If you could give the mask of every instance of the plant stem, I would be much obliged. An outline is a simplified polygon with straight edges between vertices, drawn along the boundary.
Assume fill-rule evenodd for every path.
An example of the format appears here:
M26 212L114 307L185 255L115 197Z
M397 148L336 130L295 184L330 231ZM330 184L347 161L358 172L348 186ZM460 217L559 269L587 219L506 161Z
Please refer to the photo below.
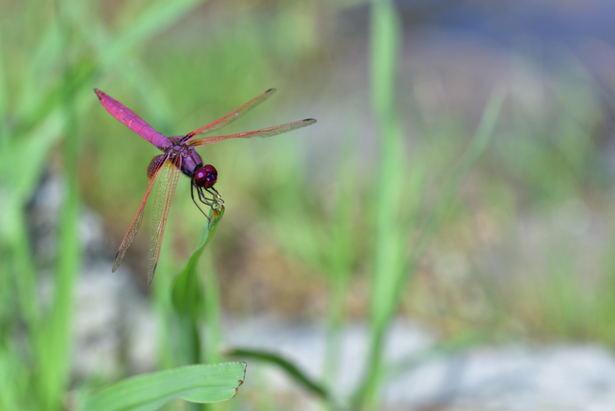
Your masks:
M65 70L62 104L64 120L64 171L65 193L58 226L59 230L57 243L58 251L53 302L48 320L42 327L45 331L38 338L38 357L41 364L42 401L43 409L56 410L61 402L61 398L67 384L70 370L71 332L75 281L78 268L80 251L77 226L79 201L77 175L78 177L78 143L77 124L71 84L72 84L68 60L64 62ZM63 17L62 7L70 7L56 2L56 9L61 30L65 58L70 58L70 37L71 27Z
M403 148L401 142L401 134L395 110L395 69L400 38L400 29L393 2L389 0L373 0L371 14L372 100L381 137L379 169L375 202L375 233L375 251L372 284L371 309L371 332L369 356L362 380L352 402L352 409L374 409L377 401L378 389L382 373L382 357L385 338L396 303L393 298L398 284L398 279L401 274L401 259L405 233L401 232L397 218L400 196L403 189L400 173L403 163Z

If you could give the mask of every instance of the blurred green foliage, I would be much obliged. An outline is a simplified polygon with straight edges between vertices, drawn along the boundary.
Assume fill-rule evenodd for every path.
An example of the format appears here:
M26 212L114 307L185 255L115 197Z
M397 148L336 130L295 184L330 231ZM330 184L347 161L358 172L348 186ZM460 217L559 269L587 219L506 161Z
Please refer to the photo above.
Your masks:
M173 358L169 339L160 332L160 367L219 359L221 309L224 304L242 314L252 309L244 276L273 271L270 285L297 294L313 292L321 306L297 313L278 299L267 302L288 316L324 316L328 330L325 369L317 382L272 353L248 353L283 368L309 392L315 391L330 408L377 409L380 387L406 364L385 364L383 353L390 324L395 315L412 315L441 333L443 340L434 352L462 348L477 341L527 338L599 342L614 345L615 263L613 256L613 192L601 153L604 119L598 86L578 63L551 75L548 105L524 104L511 85L501 85L476 111L482 120L450 111L444 104L433 113L419 91L420 78L405 67L404 28L391 1L373 1L369 27L346 35L335 24L348 10L367 6L362 1L298 2L264 1L206 2L194 0L105 2L60 0L48 3L7 1L0 5L0 343L0 410L58 410L72 407L76 392L99 381L71 381L71 330L75 284L82 269L76 222L84 205L103 215L108 235L118 240L145 188L145 168L156 151L113 120L98 105L91 88L98 87L117 97L166 134L179 134L211 120L270 86L281 89L279 96L242 121L241 129L315 115L319 125L269 141L227 143L201 151L221 172L218 186L229 206L215 242L209 245L201 266L204 301L181 309L191 313L178 344L189 352L181 359ZM152 297L168 332L176 314L171 295L172 278L193 250L204 221L188 199L188 183L180 184L167 239L167 258L161 262ZM55 266L40 266L29 238L28 208L45 174L59 175L65 186L59 221ZM333 399L323 387L333 387L339 371L340 332L350 319L370 320L370 353L361 382L351 398ZM330 101L338 78L361 76L353 85L368 102L369 122L356 101ZM545 239L535 250L523 249L527 234L518 226L536 225ZM557 231L559 210L586 228L579 234ZM458 279L437 262L461 254L465 275ZM257 380L259 409L275 409L267 384ZM607 225L606 241L582 248L594 225ZM40 301L38 284L51 275L56 288L48 301ZM247 249L275 251L269 265L255 264ZM132 264L138 271L145 241L131 248ZM348 57L365 69L340 74ZM211 343L201 346L199 324L205 324ZM592 273L578 259L590 252ZM343 54L346 48L363 52L358 58ZM374 132L360 128L375 122Z

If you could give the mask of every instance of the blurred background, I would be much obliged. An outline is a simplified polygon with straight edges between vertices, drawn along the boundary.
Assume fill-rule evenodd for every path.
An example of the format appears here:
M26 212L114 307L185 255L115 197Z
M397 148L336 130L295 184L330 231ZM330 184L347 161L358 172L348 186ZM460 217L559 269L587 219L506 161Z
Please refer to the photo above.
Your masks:
M112 257L146 188L145 170L156 150L104 112L92 90L96 86L126 104L166 135L182 134L220 116L272 86L279 92L228 130L245 130L308 117L318 118L316 125L274 138L224 142L198 150L219 172L217 187L226 201L226 213L199 266L206 299L199 328L203 346L202 361L222 361L241 347L273 353L295 364L312 386L271 361L248 358L246 381L236 398L216 408L234 410L330 409L435 410L615 410L615 186L615 4L607 0L530 0L503 2L472 0L401 0L397 1L321 0L33 1L2 0L0 8L0 410L73 410L81 392L134 374L187 363L169 297L173 280L199 242L206 222L190 200L188 179L181 177L167 229L161 262L152 286L147 285L148 225L129 251L121 270L111 274ZM179 401L167 409L189 409Z

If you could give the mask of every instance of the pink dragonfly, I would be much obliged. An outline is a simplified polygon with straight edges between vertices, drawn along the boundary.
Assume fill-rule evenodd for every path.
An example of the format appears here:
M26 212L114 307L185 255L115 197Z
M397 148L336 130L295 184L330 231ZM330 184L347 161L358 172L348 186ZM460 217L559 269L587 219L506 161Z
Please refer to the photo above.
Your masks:
M225 115L182 136L166 136L156 130L127 107L100 90L95 88L95 92L106 111L138 135L163 152L152 159L147 169L148 184L142 200L117 251L114 261L112 271L116 271L123 259L127 250L134 240L141 224L145 207L156 181L158 181L160 189L159 203L155 210L154 223L156 229L153 235L148 273L150 281L156 269L168 215L178 179L181 172L190 178L192 200L200 211L207 217L199 203L218 211L223 207L223 201L218 191L214 188L218 175L216 168L210 164L204 164L195 147L214 143L230 139L273 136L316 123L316 119L306 119L256 130L197 138L195 136L210 133L233 122L252 108L264 101L274 93L276 89L269 89Z

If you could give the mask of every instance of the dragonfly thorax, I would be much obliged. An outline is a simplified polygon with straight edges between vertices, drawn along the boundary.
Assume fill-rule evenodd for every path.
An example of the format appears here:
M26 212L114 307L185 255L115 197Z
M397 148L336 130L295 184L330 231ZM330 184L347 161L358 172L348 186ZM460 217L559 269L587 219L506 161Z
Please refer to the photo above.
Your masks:
M192 177L195 171L198 167L202 166L203 162L201 157L195 149L181 140L179 136L176 138L171 138L173 144L165 150L165 155L172 159L176 165L178 165L183 173L189 177Z

